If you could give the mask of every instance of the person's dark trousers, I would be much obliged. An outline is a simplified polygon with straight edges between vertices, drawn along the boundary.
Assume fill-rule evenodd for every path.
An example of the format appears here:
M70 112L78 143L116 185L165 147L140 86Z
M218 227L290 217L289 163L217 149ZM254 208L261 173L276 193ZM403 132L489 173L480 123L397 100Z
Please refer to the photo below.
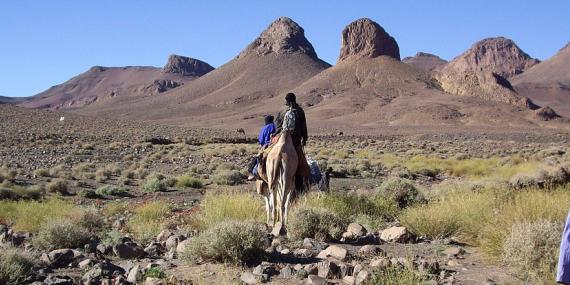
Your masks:
M253 157L248 165L248 169L249 173L253 174L253 171L258 162L258 158L259 159L257 155Z

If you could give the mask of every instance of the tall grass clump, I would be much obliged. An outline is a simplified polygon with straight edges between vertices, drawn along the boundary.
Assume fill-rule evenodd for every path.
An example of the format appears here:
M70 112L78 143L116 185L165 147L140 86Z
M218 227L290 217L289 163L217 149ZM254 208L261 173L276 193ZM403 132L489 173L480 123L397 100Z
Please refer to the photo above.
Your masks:
M543 221L560 222L565 221L570 205L570 192L567 186L551 191L544 191L533 189L525 190L515 194L513 198L507 199L497 207L492 219L481 229L480 244L483 250L491 260L498 260L502 255L505 241L511 233L512 226L518 223Z
M128 229L132 233L134 238L139 241L145 243L155 238L165 226L167 219L170 215L171 211L171 207L167 202L161 201L157 201L144 204L134 209L133 215L129 220L127 224Z
M143 186L143 191L148 193L157 192L163 192L169 189L168 188L167 182L164 176L160 175L153 175L149 177L148 177Z
M200 229L205 229L227 220L242 221L264 221L265 217L264 205L259 196L251 193L228 192L219 193L209 193L205 196L200 205L200 209L194 221L193 220L194 226Z
M65 217L70 217L79 213L81 209L69 202L58 199L51 199L44 202L34 201L0 201L0 217L13 223L13 229L17 231L33 232L37 232L41 226L49 220Z
M436 201L423 205L414 206L403 211L399 218L400 222L415 234L425 236L432 239L440 239L452 236L461 236L471 242L475 242L479 232L487 222L491 220L495 213L494 213L496 202L494 195L490 192L477 193L473 192L467 192L458 194L451 195Z
M38 265L38 259L35 255L28 251L17 248L5 248L0 251L0 284L12 285L23 284L28 284L32 282L34 278L36 268Z
M389 198L397 204L400 208L404 208L416 203L422 202L424 198L422 194L414 185L410 180L397 177L390 177L383 181L378 190L379 191L378 195Z
M405 267L395 266L390 266L382 270L378 270L373 272L370 279L363 284L370 285L400 285L419 284L423 284L428 282L428 278L424 276L417 272Z
M195 263L210 262L224 262L236 264L251 264L259 261L263 256L264 250L268 243L266 239L267 231L265 225L254 222L230 221L222 222L202 232L196 237L192 238L182 257L185 259Z
M236 185L241 184L246 177L240 171L236 170L216 169L216 171L213 177L213 182L218 185Z
M112 196L117 196L122 197L127 196L129 195L128 190L127 188L115 186L113 185L105 185L100 187L94 192L98 195L103 196L107 195Z
M176 185L176 186L181 187L187 187L194 188L198 189L203 187L203 183L201 179L193 175L186 174L181 176L177 178Z
M503 244L503 252L501 257L502 261L515 269L522 279L543 284L555 284L554 276L556 275L556 268L561 234L563 226L562 222L554 222L546 220L539 220L535 222L523 222L514 224L511 229L510 235L508 235Z

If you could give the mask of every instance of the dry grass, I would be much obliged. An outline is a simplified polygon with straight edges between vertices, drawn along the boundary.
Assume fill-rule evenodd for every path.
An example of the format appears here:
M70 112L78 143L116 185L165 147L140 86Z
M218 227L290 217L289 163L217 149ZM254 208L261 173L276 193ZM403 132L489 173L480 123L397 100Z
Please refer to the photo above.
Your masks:
M38 258L31 252L18 248L6 248L1 250L0 251L0 284L12 285L23 284L27 284L31 283L33 277L37 266L38 266Z
M33 232L37 232L43 224L45 224L48 220L74 216L81 212L81 209L69 202L57 199L51 199L45 202L31 201L0 201L0 218L7 220L13 223L13 229L18 231Z
M144 204L134 209L133 215L129 220L127 224L128 230L132 233L134 238L139 241L145 243L155 238L165 226L167 219L171 214L171 205L163 201L157 201Z
M209 228L224 221L230 220L239 221L264 221L265 217L264 205L260 196L252 193L227 192L213 194L209 193L205 196L201 203L200 209L196 217L191 226L201 229Z

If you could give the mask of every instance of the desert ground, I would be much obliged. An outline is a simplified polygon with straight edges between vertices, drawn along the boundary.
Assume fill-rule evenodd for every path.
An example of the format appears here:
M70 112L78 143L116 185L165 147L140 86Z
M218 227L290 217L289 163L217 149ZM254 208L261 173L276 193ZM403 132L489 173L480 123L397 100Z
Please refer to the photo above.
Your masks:
M305 152L323 168L332 167L329 192L312 191L299 195L292 203L287 235L274 237L267 225L262 197L255 192L254 184L245 180L245 165L257 151L255 137L231 131L183 128L147 123L99 119L57 112L0 105L0 118L2 122L0 136L1 187L0 214L0 282L10 284L127 284L257 284L425 284L552 284L562 226L570 201L567 182L570 178L569 134L551 131L524 133L432 133L369 135L348 135L325 132L311 136Z

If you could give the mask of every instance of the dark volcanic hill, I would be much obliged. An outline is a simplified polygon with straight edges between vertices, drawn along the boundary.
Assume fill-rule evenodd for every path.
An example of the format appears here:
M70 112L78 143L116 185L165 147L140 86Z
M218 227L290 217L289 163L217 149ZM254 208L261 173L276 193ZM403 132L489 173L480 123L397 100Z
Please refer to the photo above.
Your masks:
M180 86L212 70L211 66L204 62L191 58L175 55L171 55L164 69L153 67L138 66L118 67L108 67L96 66L64 83L54 86L39 94L29 98L19 105L24 107L58 109L74 109L81 108L91 105L98 105L113 104L119 100L125 102L139 99L143 97L152 96Z
M0 96L0 104L14 104L22 101L26 99L26 97L14 97Z
M311 43L305 38L303 29L291 19L283 17L275 21L232 60L220 67L188 84L165 93L160 96L155 96L129 105L117 104L100 107L95 106L82 109L82 113L97 115L103 114L111 116L155 120L175 124L214 127L230 127L227 125L258 125L263 114L271 113L279 109L281 104L268 104L269 99L286 93L331 65L319 59Z
M420 69L429 71L439 69L446 65L447 61L442 59L439 57L430 53L418 52L415 56L411 57L406 57L401 61Z
M557 54L547 60L536 65L512 79L513 84L519 93L530 98L538 104L551 107L560 114L566 117L570 117L570 42L565 47L560 50Z
M438 80L445 91L453 94L465 96L478 96L487 100L507 103L522 107L537 108L529 99L518 95L507 79L521 73L539 62L540 61L531 58L525 53L511 40L501 37L498 38L493 38L485 39L476 43L468 50L444 66L438 74Z

